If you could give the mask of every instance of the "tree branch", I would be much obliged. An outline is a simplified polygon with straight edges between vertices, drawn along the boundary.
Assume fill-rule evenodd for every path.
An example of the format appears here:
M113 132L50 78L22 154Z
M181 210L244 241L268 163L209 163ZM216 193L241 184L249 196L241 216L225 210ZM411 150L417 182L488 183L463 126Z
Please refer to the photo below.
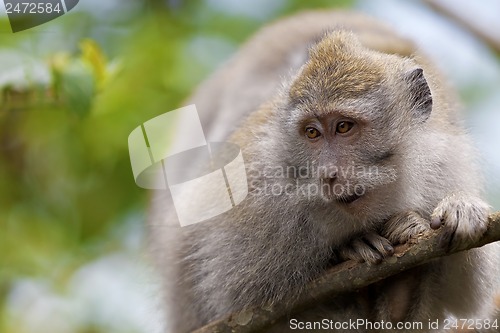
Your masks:
M430 232L417 238L409 243L396 247L395 254L378 265L372 265L350 261L339 264L329 270L308 285L296 301L287 306L288 303L279 304L271 308L256 308L231 314L225 318L212 322L194 332L197 333L206 333L210 332L227 333L239 332L243 333L256 332L271 325L287 314L296 313L318 304L339 294L357 290L401 272L428 262L432 259L475 248L500 240L500 211L489 216L489 226L487 231L480 240L466 248L460 248L453 251L447 251L439 246L439 230Z
M454 3L431 0L424 0L428 5L438 13L449 18L474 34L491 48L500 54L500 37L494 28L485 24L481 24L481 20L475 15L471 15L471 13L458 10L457 12L456 7L460 7L460 3Z

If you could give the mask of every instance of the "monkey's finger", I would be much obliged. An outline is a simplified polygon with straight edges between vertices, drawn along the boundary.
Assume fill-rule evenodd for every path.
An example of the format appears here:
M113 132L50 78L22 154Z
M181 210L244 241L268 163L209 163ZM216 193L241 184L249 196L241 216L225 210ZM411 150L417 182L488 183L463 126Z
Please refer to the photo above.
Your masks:
M439 218L444 229L440 237L440 245L448 250L453 249L460 248L476 240L483 235L487 228L489 207L486 203L479 198L460 195L452 195L442 200L431 216L431 224L437 224L437 219Z
M408 211L397 214L392 217L385 223L381 232L381 235L389 240L393 244L403 244L407 242L412 238L425 233L430 229L429 222L420 216L417 212L412 211Z
M370 246L360 239L357 239L347 246L343 247L340 251L340 255L343 259L348 260L353 260L360 263L365 262L365 261L374 264L380 263L383 259L381 255L374 249L370 247Z
M371 233L364 236L365 239L369 245L370 245L374 248L385 258L394 254L394 249L392 245L389 241L389 240L375 233Z
M439 205L434 211L431 216L430 225L432 229L436 230L442 227L445 223L448 215L446 209L442 206L444 205Z
M357 252L352 248L351 244L350 246L343 247L340 251L340 257L345 260L353 260L360 263L364 262L364 258Z
M440 235L439 240L438 242L440 247L443 249L450 250L452 247L452 243L454 239L455 232L454 230L446 229L447 230L443 230L442 234Z
M435 230L439 229L442 225L444 221L445 220L438 216L435 216L431 218L430 227L434 230Z
M367 262L373 264L378 264L383 261L383 257L381 253L362 240L360 239L356 239L353 243L353 247L356 252Z
M452 246L455 239L455 233L457 229L458 225L458 220L456 214L450 214L449 211L453 210L453 206L448 198L444 198L438 206L434 211L431 216L430 227L435 230L443 227L438 243L442 249L450 250Z

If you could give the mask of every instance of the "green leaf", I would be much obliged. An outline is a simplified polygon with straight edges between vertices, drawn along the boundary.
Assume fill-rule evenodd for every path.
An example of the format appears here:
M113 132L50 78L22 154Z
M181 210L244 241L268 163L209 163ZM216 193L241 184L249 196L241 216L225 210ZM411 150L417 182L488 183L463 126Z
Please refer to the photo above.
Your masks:
M81 116L86 115L90 111L96 88L95 79L91 68L80 59L69 64L61 74L61 97L68 105L71 110Z

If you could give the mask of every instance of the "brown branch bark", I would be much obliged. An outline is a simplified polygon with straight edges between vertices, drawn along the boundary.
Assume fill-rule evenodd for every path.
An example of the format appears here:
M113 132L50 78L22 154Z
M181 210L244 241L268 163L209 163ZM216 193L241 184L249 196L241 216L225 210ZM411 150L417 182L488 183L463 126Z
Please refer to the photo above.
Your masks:
M353 291L430 261L432 259L475 248L500 240L500 211L489 216L489 228L482 238L473 245L450 252L443 249L439 246L439 230L431 232L416 239L409 244L405 244L396 248L395 255L378 265L370 265L366 263L356 263L352 261L347 261L332 268L323 275L309 284L296 301L287 306L280 304L272 308L256 308L232 314L220 320L215 321L195 331L195 333L206 333L210 332L227 333L239 332L243 333L256 332L271 325L287 314L296 313L313 306L342 293Z

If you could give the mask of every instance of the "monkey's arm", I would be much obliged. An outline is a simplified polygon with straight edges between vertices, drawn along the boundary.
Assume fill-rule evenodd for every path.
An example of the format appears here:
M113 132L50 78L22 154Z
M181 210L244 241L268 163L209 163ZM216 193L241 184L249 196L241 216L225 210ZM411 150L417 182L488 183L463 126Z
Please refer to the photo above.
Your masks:
M215 321L196 331L196 333L219 332L256 332L271 325L284 315L295 313L317 304L321 301L346 292L356 290L406 270L428 262L434 259L462 251L483 246L500 240L500 211L489 216L487 229L483 236L477 240L473 244L469 244L465 247L458 247L449 251L440 245L443 230L431 231L408 243L396 247L394 257L377 265L370 265L366 263L356 263L352 261L345 262L334 267L317 279L310 283L296 301L288 306L279 303L273 308L255 308L239 313L234 313L221 320ZM500 246L496 243L487 246Z

